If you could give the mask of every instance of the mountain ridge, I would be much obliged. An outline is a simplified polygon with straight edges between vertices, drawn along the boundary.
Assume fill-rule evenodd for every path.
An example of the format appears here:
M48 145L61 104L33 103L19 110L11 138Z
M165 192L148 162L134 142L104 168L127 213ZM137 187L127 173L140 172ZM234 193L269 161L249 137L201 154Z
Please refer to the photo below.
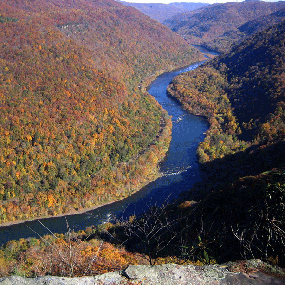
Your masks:
M210 6L202 8L191 13L185 13L175 16L171 19L165 21L164 24L179 34L191 44L202 45L211 49L221 52L228 50L233 43L244 39L245 35L238 28L246 23L278 11L283 8L284 10L284 2L279 2L271 3L259 1L257 2L246 2L234 3L214 4Z
M195 10L208 5L210 4L202 3L198 3L190 2L192 3L179 2L175 2L167 4L149 3L150 4L144 3L132 3L124 1L121 1L121 3L127 6L131 6L139 10L143 13L156 20L162 23L166 20L174 16L175 15L185 12Z

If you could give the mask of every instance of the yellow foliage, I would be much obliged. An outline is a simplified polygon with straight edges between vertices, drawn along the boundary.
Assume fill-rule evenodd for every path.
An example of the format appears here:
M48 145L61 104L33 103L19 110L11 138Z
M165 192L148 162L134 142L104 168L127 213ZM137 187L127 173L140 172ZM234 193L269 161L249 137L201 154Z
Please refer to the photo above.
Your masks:
M53 195L54 194L49 194L48 197L48 207L52 207L56 202L56 200Z
M29 142L30 141L32 140L32 137L29 135L27 135L26 138Z

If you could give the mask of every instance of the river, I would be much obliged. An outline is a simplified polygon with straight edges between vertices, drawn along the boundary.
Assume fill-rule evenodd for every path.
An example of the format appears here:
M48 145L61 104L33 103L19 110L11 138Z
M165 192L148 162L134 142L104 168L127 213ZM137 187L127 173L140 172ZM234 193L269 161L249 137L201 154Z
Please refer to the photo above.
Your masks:
M20 238L38 237L51 232L56 233L64 233L67 229L67 222L71 229L77 231L86 227L103 223L109 221L111 216L128 216L143 213L151 206L155 205L159 206L167 202L178 198L180 193L191 188L192 185L200 180L200 173L199 166L196 155L196 150L199 143L204 140L206 130L208 129L208 123L204 118L188 114L178 103L167 95L167 87L174 77L181 73L197 68L203 62L200 62L181 69L163 74L150 84L148 91L162 106L172 118L173 123L172 138L167 156L160 165L161 177L150 183L139 191L125 199L84 213L62 217L50 218L32 221L0 228L0 245L10 240L16 240Z

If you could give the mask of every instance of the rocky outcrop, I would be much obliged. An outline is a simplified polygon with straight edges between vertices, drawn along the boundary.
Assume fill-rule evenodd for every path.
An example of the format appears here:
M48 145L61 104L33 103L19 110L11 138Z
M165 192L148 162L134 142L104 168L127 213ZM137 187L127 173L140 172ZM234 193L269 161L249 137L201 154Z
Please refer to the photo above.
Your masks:
M48 276L28 279L23 277L15 276L0 279L0 285L89 285L130 285L134 284L149 285L201 285L205 284L218 285L245 285L249 284L258 285L278 285L285 284L284 273L281 269L277 269L267 265L259 260L254 260L245 262L229 263L225 265L217 265L201 266L168 264L164 265L149 266L145 265L129 266L125 270L118 272L108 273L101 275L90 277L73 278Z

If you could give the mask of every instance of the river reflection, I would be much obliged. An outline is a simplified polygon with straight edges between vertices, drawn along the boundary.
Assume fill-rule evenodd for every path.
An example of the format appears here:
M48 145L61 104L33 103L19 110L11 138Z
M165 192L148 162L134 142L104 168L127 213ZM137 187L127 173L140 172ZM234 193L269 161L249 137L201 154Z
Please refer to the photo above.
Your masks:
M177 102L168 96L166 90L168 85L172 80L176 76L180 73L195 69L203 62L200 62L185 68L171 72L162 74L149 86L148 91L162 106L172 118L173 124L172 139L168 154L160 166L162 177L150 183L138 192L127 198L121 201L81 214L55 218L41 219L41 222L33 221L7 227L0 228L0 245L8 241L21 238L36 237L52 232L57 233L64 233L67 229L67 223L70 228L76 231L94 225L106 222L114 215L127 217L134 214L141 214L151 206L155 205L159 206L163 204L167 201L177 199L182 191L188 190L194 183L200 180L200 176L199 165L196 156L196 152L199 142L203 141L208 127L206 120L200 117L191 115L184 111Z

